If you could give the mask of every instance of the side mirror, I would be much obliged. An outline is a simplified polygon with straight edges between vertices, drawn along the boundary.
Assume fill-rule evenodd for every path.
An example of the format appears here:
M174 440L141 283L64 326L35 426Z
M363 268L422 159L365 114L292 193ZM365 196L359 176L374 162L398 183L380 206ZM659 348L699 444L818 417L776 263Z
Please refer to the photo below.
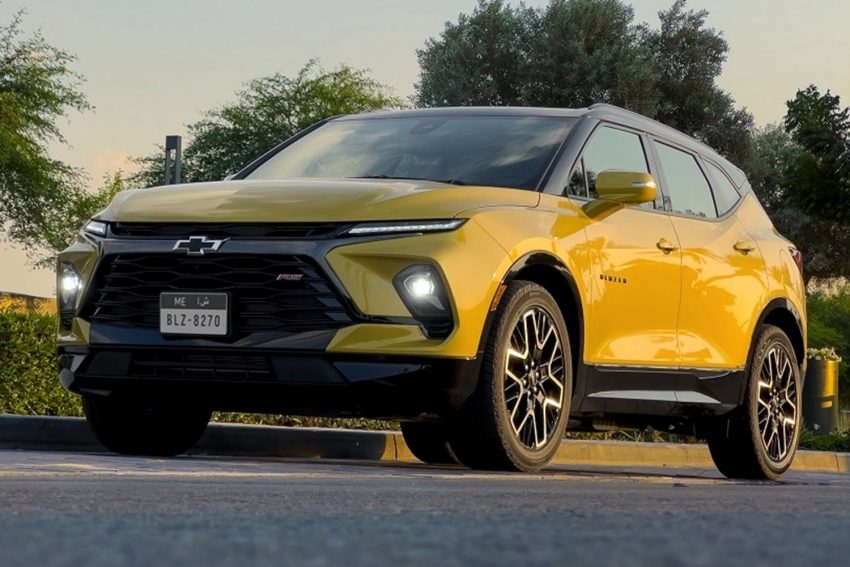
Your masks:
M637 204L651 202L655 200L657 193L657 186L651 174L644 172L640 172L613 170L604 170L597 175L596 182L596 191L599 199L618 202L624 204Z

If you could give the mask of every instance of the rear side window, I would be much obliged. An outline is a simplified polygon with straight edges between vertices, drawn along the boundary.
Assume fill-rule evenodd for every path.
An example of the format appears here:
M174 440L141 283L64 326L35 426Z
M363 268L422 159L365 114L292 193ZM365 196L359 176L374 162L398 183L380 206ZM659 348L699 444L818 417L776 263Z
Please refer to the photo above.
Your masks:
M674 212L705 218L717 218L717 212L709 184L694 156L662 143L655 142L655 147L658 153L661 168L666 180L666 188Z
M711 180L714 193L715 200L719 214L722 215L732 209L739 199L740 195L731 182L721 169L709 162L703 162L706 164L708 173Z
M595 131L585 147L582 158L578 162L572 175L566 192L571 195L597 197L595 186L596 177L600 172L611 169L644 172L649 172L645 154L640 138L637 134L609 127L603 126Z

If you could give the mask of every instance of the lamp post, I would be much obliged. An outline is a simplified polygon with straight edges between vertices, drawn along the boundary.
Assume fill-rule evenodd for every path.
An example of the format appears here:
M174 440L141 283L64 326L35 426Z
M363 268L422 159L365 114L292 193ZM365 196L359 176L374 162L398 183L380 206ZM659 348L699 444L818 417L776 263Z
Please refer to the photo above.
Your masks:
M164 182L167 186L171 181L172 152L174 153L173 162L174 175L173 176L173 183L177 184L181 183L182 147L182 140L181 136L175 135L167 135L165 141L165 157Z

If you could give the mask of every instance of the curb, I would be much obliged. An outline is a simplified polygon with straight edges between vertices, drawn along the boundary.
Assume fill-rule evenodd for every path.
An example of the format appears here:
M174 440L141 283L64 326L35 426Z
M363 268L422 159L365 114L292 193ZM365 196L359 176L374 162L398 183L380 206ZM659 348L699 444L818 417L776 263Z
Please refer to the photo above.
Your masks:
M399 432L312 428L301 428L212 423L200 441L189 453L196 455L375 460L405 462L418 462L407 447ZM564 440L552 463L562 465L714 469L707 446L700 444L644 443L636 442ZM100 452L106 451L97 441L83 418L0 415L0 449ZM850 454L814 451L799 451L790 470L798 472L850 473Z

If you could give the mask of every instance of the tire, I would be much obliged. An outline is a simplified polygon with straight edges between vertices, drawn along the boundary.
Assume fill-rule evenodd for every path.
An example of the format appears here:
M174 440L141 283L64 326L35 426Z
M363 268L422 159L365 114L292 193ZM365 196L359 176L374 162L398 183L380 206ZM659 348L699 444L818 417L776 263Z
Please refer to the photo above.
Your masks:
M572 362L568 332L558 305L545 289L532 282L516 281L509 284L494 315L485 347L481 370L476 391L451 420L448 429L450 446L461 463L470 468L479 469L525 471L539 470L551 461L559 447L567 425L572 387ZM534 327L544 335L542 345L539 340L531 340Z
M722 418L717 418L709 426L707 440L711 456L719 471L728 478L741 479L774 480L788 469L794 457L799 443L802 419L802 379L799 365L791 342L782 330L772 325L763 325L753 346L744 402L742 406Z
M116 397L83 396L83 407L86 418L96 437L104 447L113 452L126 455L162 456L169 457L184 453L193 447L203 434L208 424L211 414L210 410L175 405L171 406L160 406L142 405Z
M448 442L447 435L442 423L418 422L401 422L401 429L406 445L414 456L421 461L427 464L442 465L459 463Z

